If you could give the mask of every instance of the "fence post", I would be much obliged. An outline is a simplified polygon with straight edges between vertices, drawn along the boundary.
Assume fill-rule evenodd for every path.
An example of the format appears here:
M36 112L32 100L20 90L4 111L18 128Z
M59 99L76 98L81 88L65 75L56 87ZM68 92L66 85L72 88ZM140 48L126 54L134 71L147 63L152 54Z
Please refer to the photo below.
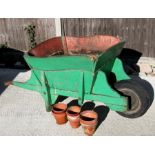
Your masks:
M56 32L56 36L61 36L61 23L60 18L55 18L55 24Z

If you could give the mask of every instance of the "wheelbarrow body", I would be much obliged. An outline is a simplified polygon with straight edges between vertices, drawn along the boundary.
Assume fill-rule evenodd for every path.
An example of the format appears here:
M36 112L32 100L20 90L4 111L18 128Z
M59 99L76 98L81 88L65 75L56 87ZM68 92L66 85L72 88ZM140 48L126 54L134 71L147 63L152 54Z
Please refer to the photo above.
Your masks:
M31 69L31 76L29 80L24 83L16 81L12 81L13 85L19 86L19 87L39 92L45 100L46 110L51 112L51 105L55 104L56 101L59 95L77 98L80 105L82 105L85 100L98 101L103 103L108 106L111 110L118 111L122 112L127 110L128 101L126 97L121 95L109 84L108 79L111 72L115 75L117 81L131 79L124 71L122 61L117 57L120 53L124 45L124 41L119 41L96 56L96 58L94 59L87 55L58 55L46 57L33 56L25 53L24 57L27 63Z

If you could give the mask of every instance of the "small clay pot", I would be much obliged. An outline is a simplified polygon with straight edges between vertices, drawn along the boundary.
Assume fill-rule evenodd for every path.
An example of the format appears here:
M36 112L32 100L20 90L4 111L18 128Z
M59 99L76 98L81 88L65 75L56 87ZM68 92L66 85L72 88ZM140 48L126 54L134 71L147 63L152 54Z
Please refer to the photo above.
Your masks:
M56 123L59 124L65 124L67 121L66 111L67 109L67 105L63 103L58 103L52 106L52 113L56 120Z
M68 108L66 114L67 112L67 118L72 128L78 128L80 125L80 115L81 107L77 106L72 106Z
M87 111L83 111L80 115L80 122L84 130L84 133L90 136L93 135L96 129L97 122L98 116L99 115L95 112L90 110L85 110Z

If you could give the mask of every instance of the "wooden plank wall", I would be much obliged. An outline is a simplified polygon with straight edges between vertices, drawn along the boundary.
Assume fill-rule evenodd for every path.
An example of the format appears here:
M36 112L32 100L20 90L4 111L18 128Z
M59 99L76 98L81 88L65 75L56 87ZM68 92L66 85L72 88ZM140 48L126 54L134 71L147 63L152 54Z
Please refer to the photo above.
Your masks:
M28 36L24 28L29 25L33 25L32 24L36 26L36 42L39 43L54 36L55 36L55 20L52 18L35 18L33 19L29 18L25 19L19 18L0 18L0 44L5 44L3 43L7 42L8 46L12 48L18 49L24 51L26 51L30 49L30 42L28 38Z
M112 35L117 36L117 35L126 40L126 44L125 47L133 49L143 53L143 56L151 57L155 57L155 19L143 18L144 19L122 18L124 19L118 18L109 19L107 18L103 19L95 18L96 19L92 18L91 19L87 18L62 18L61 21L62 35L79 36L87 36L97 34L108 34Z

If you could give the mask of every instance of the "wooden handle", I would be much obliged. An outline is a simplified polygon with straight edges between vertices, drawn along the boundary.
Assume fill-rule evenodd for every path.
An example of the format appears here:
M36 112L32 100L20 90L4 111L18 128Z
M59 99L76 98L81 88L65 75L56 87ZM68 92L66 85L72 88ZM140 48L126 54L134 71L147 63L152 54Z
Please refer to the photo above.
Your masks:
M13 84L12 81L7 81L9 82L5 82L5 86L8 86Z

